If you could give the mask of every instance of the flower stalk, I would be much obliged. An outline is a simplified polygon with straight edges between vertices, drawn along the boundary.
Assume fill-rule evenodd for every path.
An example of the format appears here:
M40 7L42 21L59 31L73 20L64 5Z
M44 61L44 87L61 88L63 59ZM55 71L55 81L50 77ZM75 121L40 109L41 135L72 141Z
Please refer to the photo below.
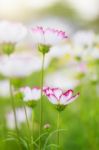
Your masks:
M43 91L44 77L44 64L45 58L45 54L43 54L42 64L41 73L41 93L40 106L40 123L39 136L41 136L42 132L42 128L43 118L43 101L42 103L43 99ZM39 150L41 150L41 139L40 137L39 143Z
M32 144L32 149L30 150L34 150L34 142L33 144L34 140L34 119L33 108L32 110L32 134L31 138Z
M60 148L60 130L59 132L60 128L60 111L58 111L57 122L57 149L59 150Z
M12 106L14 116L15 126L16 131L19 142L20 142L19 136L20 137L17 125L17 120L15 106L14 99L12 85L12 79L10 77L9 82L10 88L9 86L10 90L10 94ZM21 145L19 145L20 150L21 150Z
M23 104L24 109L25 113L26 121L29 133L28 136L30 140L29 145L30 150L34 150L32 148L32 138L30 126L28 118L27 111L25 105Z

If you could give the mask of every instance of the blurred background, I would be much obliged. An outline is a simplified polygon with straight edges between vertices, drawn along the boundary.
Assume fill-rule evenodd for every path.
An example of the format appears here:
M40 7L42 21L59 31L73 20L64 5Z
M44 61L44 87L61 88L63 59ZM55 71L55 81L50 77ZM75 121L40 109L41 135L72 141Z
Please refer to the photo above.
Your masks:
M51 51L46 55L45 70L45 76L44 85L46 86L59 87L65 90L72 88L75 92L80 91L80 96L77 101L76 101L66 108L64 112L62 112L61 117L61 127L67 131L61 132L61 150L99 150L99 0L0 0L0 21L4 20L21 22L27 26L28 28L37 26L50 27L65 31L69 37L67 41L63 45L59 45L51 48ZM42 58L41 54L37 51L30 36L27 36L25 40L17 44L15 53L10 56L9 58L0 52L0 150L16 150L18 149L17 145L15 141L11 139L7 141L8 136L9 132L15 131L15 126L13 116L11 113L12 109L10 100L9 85L8 77L11 77L13 80L13 88L16 90L23 86L27 85L31 87L36 86L40 86L41 70L40 72ZM50 124L50 132L55 130L57 121L56 119L57 115L56 111L53 106L49 103L44 96L44 124ZM16 98L16 108L20 133L24 138L27 134L27 129L25 121L25 115L22 108L22 102ZM39 114L39 104L34 110L34 129L35 139L37 139L39 122L38 118ZM27 107L28 116L31 125L31 109ZM56 139L54 134L49 140L50 145ZM43 136L42 145L47 137ZM23 145L23 150L27 149ZM52 150L57 149L54 147L52 147ZM45 149L49 149L49 147Z

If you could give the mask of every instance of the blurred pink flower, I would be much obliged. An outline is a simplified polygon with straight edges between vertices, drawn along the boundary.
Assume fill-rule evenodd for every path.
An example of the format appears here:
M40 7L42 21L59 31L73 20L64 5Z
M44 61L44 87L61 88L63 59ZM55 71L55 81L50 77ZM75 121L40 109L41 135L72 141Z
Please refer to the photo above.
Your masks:
M67 38L67 34L65 32L55 29L50 28L36 27L37 28L32 28L31 31L32 37L34 41L34 43L39 44L51 45L49 46L53 45L57 45L55 44L59 43Z
M48 88L44 88L43 91L44 93L48 98L50 102L56 105L66 105L74 101L79 95L79 93L78 93L75 95L73 95L73 90L70 89L65 92L61 91L63 90L59 88L54 88L46 87Z

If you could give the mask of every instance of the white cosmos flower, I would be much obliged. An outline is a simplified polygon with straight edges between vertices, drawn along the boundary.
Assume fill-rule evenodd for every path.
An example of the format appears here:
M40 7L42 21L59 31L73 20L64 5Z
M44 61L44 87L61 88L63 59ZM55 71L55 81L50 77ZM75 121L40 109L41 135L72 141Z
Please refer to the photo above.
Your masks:
M0 43L4 44L7 43L15 44L21 40L26 36L27 32L27 30L25 26L20 23L16 22L1 21L0 24Z
M53 46L50 50L48 57L54 58L52 57L58 58L63 57L61 56L68 55L73 56L73 53L70 45L69 44L63 45ZM46 55L46 57L47 57L47 56Z
M0 74L4 75L2 76L11 77L24 77L30 75L31 75L32 72L35 72L40 70L41 68L41 63L42 59L40 57L30 53L21 53L23 54L19 53L21 54L14 54L9 56L9 57L4 55L0 57ZM47 67L49 63L49 60L46 60L45 67Z
M79 95L79 93L78 93L75 95L73 95L73 90L70 89L65 92L64 92L59 88L52 88L48 87L43 90L45 95L47 96L50 102L56 105L66 105L74 101ZM50 91L50 92L47 91L51 90Z
M89 46L87 47L93 46L93 45L95 41L95 33L92 31L88 31L83 30L76 32L72 38L73 45L77 47L82 47Z
M17 124L19 128L21 124L26 122L26 117L24 108L17 108L16 110L16 114ZM13 111L9 111L11 112L8 112L6 116L7 126L8 128L13 129L15 128L15 121ZM31 109L27 108L26 109L28 120L31 116L31 112L32 113Z
M23 100L26 101L36 101L40 99L41 95L41 90L40 89L35 87L33 88L28 87L24 87L20 89L20 93L21 92L23 96Z
M65 89L73 89L77 86L79 85L79 80L75 78L75 74L74 74L70 72L65 72L61 70L60 72L60 70L52 73L51 73L45 77L45 85L48 85L53 87L53 86Z
M67 34L64 32L60 30L50 28L36 27L37 28L32 28L31 31L32 38L34 43L38 44L51 45L49 46L55 45L61 42L66 39L67 39Z

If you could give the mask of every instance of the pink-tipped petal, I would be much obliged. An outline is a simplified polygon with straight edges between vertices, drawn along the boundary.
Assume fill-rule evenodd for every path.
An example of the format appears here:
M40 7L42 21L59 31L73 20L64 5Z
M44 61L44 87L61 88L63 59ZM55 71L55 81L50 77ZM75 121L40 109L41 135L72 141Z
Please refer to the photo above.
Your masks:
M58 104L58 100L57 99L53 94L49 94L48 97L49 101L54 104Z
M47 87L43 89L43 91L46 96L50 94L53 94L53 92L51 88L49 87Z
M73 92L73 90L69 89L71 90L69 90L62 94L66 97L66 101L67 100L72 96Z
M32 28L32 33L31 31L32 35L34 42L35 42L39 44L43 44L53 46L51 45L55 45L61 42L65 39L67 38L67 34L65 32L51 28L35 27L37 28Z
M77 93L77 94L73 96L69 99L66 101L65 105L70 104L71 103L79 97L79 93Z
M60 100L60 98L62 94L62 90L58 88L54 88L52 89L53 93L58 100Z

